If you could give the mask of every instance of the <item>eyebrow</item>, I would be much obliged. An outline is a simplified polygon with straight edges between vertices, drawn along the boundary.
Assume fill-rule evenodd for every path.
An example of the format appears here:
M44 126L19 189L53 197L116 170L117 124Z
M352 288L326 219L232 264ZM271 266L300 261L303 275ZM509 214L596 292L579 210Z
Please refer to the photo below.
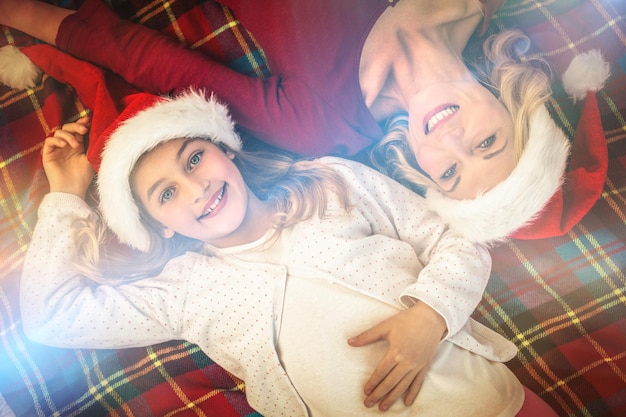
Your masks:
M191 138L186 140L185 140L181 146L180 147L176 154L176 159L179 160L184 152L188 145L198 139L194 138ZM152 195L155 191L164 181L164 179L159 179L148 189L147 194L147 199L150 200L152 196Z
M493 152L489 154L483 156L483 159L487 160L490 159L504 151L508 143L508 140L506 140L502 147L500 149Z
M483 159L486 160L490 159L499 154L503 152L506 147L508 143L508 140L506 140L503 146L499 149L489 154L483 156ZM447 190L444 190L444 192L449 193L453 192L458 186L460 182L462 176L458 176L455 181L451 188Z
M460 182L461 178L461 176L458 176L455 181L451 188L447 190L444 189L444 192L448 193L452 192L456 189Z

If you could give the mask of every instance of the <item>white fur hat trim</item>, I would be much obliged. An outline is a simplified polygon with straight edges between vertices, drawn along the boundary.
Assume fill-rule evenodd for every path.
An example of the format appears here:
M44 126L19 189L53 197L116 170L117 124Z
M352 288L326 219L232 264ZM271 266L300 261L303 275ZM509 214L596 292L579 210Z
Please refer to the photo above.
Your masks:
M234 129L234 125L225 106L221 104L212 96L208 98L201 93L193 91L189 91L175 98L160 98L150 107L125 120L111 135L104 149L98 177L98 188L100 200L100 208L106 223L122 242L145 253L149 248L149 234L139 216L139 211L132 194L129 179L134 166L141 155L162 143L176 138L205 137L209 138L215 143L222 143L234 150L241 150L241 141Z
M589 91L597 92L603 87L610 74L610 65L605 60L599 50L593 49L575 56L566 70L563 74L562 79L563 86L566 92L571 96L574 101L583 100Z
M11 45L7 45L0 48L0 83L4 84L14 89L25 89L34 87L41 76L41 70L23 53L16 47Z
M569 150L569 141L551 118L546 108L542 105L531 118L529 139L520 159L510 175L504 181L473 199L457 200L445 196L437 189L428 189L426 197L428 206L439 214L450 227L475 243L492 244L506 239L507 236L534 220L552 197L561 188Z

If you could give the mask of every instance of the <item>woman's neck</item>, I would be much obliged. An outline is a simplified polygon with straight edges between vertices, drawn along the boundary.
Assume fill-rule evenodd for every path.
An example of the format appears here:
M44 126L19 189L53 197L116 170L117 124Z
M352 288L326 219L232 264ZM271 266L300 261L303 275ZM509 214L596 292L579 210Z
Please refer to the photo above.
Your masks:
M461 58L462 52L473 32L482 19L480 10L473 1L466 3L455 1L452 6L443 0L441 8L433 7L425 9L419 1L401 0L396 7L389 7L379 18L368 36L363 48L360 65L359 79L365 103L377 120L381 121L400 111L406 111L410 99L425 86L443 82L458 81L472 76ZM424 18L429 12L432 17Z

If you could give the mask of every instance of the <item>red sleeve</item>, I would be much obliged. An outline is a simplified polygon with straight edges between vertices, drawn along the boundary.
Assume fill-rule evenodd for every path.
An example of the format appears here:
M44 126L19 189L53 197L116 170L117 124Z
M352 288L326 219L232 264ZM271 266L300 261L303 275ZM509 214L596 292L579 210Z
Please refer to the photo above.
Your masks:
M167 36L138 24L120 19L106 4L99 0L87 0L77 13L68 16L61 24L56 41L58 47L73 55L108 69L122 76L127 82L144 91L162 94L189 87L203 88L213 92L228 104L234 119L243 129L257 138L276 146L311 156L334 154L347 156L355 154L375 140L360 133L357 126L352 126L339 115L329 111L325 101L296 78L284 79L278 76L260 79L241 74L188 48Z

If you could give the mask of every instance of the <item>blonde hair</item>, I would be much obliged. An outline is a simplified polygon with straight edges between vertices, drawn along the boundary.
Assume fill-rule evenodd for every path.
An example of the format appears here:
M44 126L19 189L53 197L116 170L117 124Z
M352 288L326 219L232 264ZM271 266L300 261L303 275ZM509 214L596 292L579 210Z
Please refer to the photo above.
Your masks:
M260 199L268 203L275 211L273 226L276 233L315 216L325 217L331 193L336 196L341 207L348 211L352 207L346 189L343 177L330 167L316 160L295 159L285 153L257 151L235 151L220 144L223 152L232 152L235 156L233 161L240 171L245 182L252 192ZM151 217L139 199L135 197L135 202L139 208L140 216L148 232L150 239L149 251L144 253L132 250L128 247L116 243L115 236L106 226L100 215L87 219L79 219L74 222L74 240L76 247L76 257L75 266L79 272L95 281L103 283L118 283L157 275L169 260L190 251L200 251L203 246L203 242L177 234L169 239L163 238L162 232L165 227Z
M551 97L551 71L546 61L539 57L529 57L524 55L529 49L531 40L519 30L507 30L489 37L483 42L482 54L475 54L475 58L466 58L466 63L478 81L498 98L512 117L515 135L514 142L516 161L520 159L529 137L529 121L532 114ZM432 187L433 183L427 174L421 170L407 142L408 132L408 114L400 114L388 119L385 137L374 146L370 155L373 163L377 168L410 188L422 193L427 187Z

